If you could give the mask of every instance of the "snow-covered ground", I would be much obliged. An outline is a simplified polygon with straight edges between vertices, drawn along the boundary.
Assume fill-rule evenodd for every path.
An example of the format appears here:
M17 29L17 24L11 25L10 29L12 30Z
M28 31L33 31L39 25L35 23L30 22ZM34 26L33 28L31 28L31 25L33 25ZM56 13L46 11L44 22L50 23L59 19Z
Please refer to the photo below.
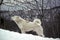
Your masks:
M0 40L60 40L59 38L54 39L52 38L46 38L38 36L35 36L31 34L22 34L15 32L6 30L0 29Z

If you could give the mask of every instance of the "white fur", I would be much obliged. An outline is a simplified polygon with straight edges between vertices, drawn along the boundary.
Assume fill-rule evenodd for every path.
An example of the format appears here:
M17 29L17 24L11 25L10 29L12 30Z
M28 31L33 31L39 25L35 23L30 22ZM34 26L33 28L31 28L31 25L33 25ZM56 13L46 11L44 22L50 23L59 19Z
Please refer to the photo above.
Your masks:
M36 31L39 36L44 36L43 33L43 28L42 28L40 19L34 19L34 21L32 22L27 21L22 18L18 16L14 16L10 18L14 21L15 21L19 28L21 29L22 33L25 33L27 31L32 31L30 30Z

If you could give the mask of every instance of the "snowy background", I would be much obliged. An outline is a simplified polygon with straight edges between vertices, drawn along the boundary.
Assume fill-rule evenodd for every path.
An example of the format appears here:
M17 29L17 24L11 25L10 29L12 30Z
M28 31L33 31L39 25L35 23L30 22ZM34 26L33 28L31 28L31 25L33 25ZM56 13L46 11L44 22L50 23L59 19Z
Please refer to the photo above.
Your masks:
M3 0L4 5L3 3L1 6L1 10L3 10L7 11L5 10L9 11L7 10L11 11L16 10L14 11L19 10L25 10L36 9L37 8L37 4L36 1L38 2L38 6L40 10L42 5L42 0L36 0L37 1L34 0ZM60 6L60 0L43 0L43 7L44 9L48 9L58 6ZM8 6L9 5L11 6Z
M0 18L1 18L0 23L0 28L1 28L13 31L20 32L21 32L21 29L20 31L18 27L12 20L11 22L11 18L10 20L11 16L17 15L22 17L22 18L27 20L28 18L29 21L33 21L34 18L38 18L41 19L42 23L43 24L41 24L44 30L44 35L47 37L60 38L60 0L43 0L43 5L42 3L42 0L3 0L3 2L0 6L0 15L1 13ZM42 8L42 4L43 6ZM43 10L41 9L43 8Z

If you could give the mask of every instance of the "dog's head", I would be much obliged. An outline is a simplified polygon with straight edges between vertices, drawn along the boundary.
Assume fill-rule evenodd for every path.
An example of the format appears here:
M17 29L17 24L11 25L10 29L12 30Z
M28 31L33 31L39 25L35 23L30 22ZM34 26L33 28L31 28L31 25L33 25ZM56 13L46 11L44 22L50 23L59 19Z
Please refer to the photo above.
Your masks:
M11 19L12 20L16 22L20 22L21 20L19 19L23 19L19 16L12 16Z
M13 16L12 15L11 20L15 21L19 19L19 16Z

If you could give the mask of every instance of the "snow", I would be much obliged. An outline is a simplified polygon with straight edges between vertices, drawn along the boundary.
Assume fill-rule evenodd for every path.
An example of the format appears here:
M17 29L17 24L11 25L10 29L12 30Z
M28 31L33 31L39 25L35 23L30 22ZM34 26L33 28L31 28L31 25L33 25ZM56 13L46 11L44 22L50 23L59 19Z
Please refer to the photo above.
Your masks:
M31 34L22 34L15 32L2 29L0 29L0 40L60 40L59 38L54 39L52 38L44 38L39 36L35 36Z
M9 10L9 11L17 11L17 10L29 10L29 9L36 9L37 7L36 7L36 2L34 0L3 0L3 2L5 4L1 5L1 9L0 10L8 11ZM45 0L43 1L44 4L43 3L44 7L42 7L48 9L55 7L55 6L60 6L60 0ZM39 9L41 9L41 5L42 5L42 0L37 0L38 1ZM30 2L31 4L28 3L26 5L25 2ZM31 4L34 4L34 5L31 5ZM16 2L19 1L19 2ZM56 3L55 2L56 1ZM9 2L7 3L7 2ZM21 2L23 2L21 3ZM52 2L50 3L50 2ZM12 4L12 3L14 3ZM11 3L10 2L11 2ZM17 4L17 5L16 4ZM55 5L56 4L56 5Z

